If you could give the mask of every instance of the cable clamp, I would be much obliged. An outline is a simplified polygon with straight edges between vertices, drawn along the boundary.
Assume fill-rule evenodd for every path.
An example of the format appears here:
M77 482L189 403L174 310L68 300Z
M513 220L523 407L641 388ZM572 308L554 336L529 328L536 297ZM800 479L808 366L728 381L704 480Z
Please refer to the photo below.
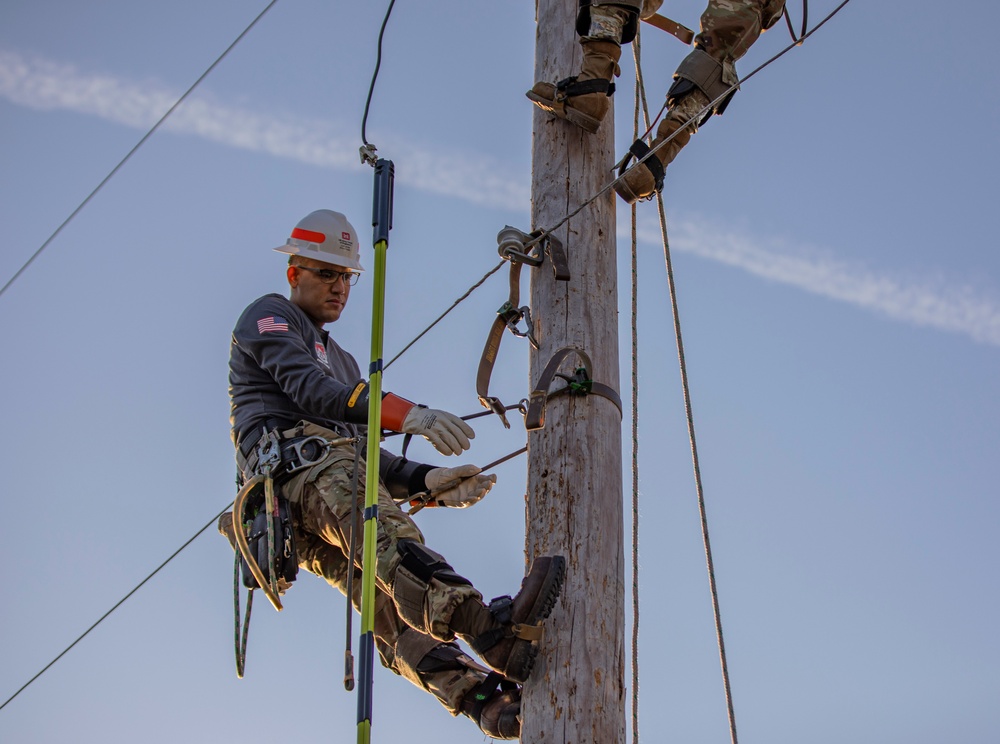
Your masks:
M367 164L373 167L376 165L378 159L376 153L377 148L373 145L367 143L358 149L362 165Z

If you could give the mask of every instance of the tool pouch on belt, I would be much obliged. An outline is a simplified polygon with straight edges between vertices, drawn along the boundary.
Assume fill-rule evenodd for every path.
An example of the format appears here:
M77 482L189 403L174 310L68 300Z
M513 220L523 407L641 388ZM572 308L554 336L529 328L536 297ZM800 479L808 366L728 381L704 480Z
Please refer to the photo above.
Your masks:
M276 579L290 583L295 580L298 569L297 555L288 501L279 494L277 498L278 505L274 521L274 563ZM262 571L265 578L270 580L272 563L268 554L267 523L267 515L263 498L259 498L256 503L247 506L248 520L249 514L253 514L252 522L247 542L251 553ZM241 569L243 586L252 589L259 587L245 559L241 558Z

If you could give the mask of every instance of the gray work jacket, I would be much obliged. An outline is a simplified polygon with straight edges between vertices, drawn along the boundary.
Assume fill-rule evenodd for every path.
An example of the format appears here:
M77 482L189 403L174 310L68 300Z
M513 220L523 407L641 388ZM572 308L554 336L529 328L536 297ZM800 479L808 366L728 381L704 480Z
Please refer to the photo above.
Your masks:
M268 294L251 303L241 315L233 332L229 368L230 420L234 445L239 446L245 437L259 438L262 427L288 429L301 420L312 422L347 436L364 435L366 426L349 422L345 413L347 402L357 384L363 380L357 361L337 344L327 331L317 327L303 310L280 294ZM382 449L380 474L395 496L401 486L422 488L423 474L431 467L411 462ZM418 483L408 484L419 470Z

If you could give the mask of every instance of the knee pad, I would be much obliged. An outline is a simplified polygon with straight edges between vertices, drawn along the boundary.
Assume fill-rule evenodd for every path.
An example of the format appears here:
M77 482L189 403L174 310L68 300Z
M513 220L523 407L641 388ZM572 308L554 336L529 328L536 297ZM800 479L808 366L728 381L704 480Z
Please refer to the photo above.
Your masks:
M674 81L667 94L668 105L673 106L675 102L696 88L702 91L710 101L714 101L731 87L723 81L723 65L702 49L696 48L680 63L674 75ZM722 100L717 103L711 113L722 115L736 91L735 89ZM699 123L704 124L709 115Z
M416 541L402 538L397 544L397 552L402 559L396 569L393 585L393 599L403 620L413 628L421 629L425 627L424 609L426 595L432 578L449 584L471 586L471 582L456 573L451 565L438 553Z
M576 29L579 36L584 37L597 35L601 38L608 38L621 44L628 44L635 38L638 22L640 8L643 0L615 0L611 2L604 0L579 0L579 9L576 24ZM598 7L603 9L624 11L623 25L620 32L604 35L592 28L592 7Z

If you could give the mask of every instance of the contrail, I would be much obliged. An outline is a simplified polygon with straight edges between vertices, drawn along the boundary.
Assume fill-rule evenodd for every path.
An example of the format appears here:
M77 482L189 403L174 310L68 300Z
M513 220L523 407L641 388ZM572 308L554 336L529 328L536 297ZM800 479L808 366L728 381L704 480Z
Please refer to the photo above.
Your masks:
M105 74L82 74L74 66L0 49L0 95L16 104L39 110L67 110L91 115L136 129L149 129L177 99L180 93L152 81L137 82ZM203 93L191 98L164 123L164 130L193 135L222 144L336 170L361 171L358 136L328 122L264 114L224 104ZM530 201L526 177L521 177L504 161L468 152L434 151L386 133L378 138L379 147L406 165L396 168L396 181L407 186L489 207L524 210Z
M792 251L743 234L722 231L707 221L675 221L671 229L672 248L746 271L750 274L863 308L889 318L915 325L965 335L980 343L1000 346L1000 301L984 291L930 279L917 279L880 273L861 264L839 260L815 250ZM179 94L153 81L138 82L107 74L89 74L78 71L74 66L0 49L0 95L18 105L39 110L65 110L87 114L137 129L148 129L173 103ZM317 120L276 116L224 104L203 93L185 103L165 123L164 128L231 146L335 170L360 171L356 137L343 127ZM529 203L528 176L502 160L468 152L438 151L383 132L379 144L406 165L396 171L398 181L413 188L493 208L525 212ZM647 243L660 243L659 231L652 219L641 226L640 238Z
M671 227L671 248L737 268L765 279L789 285L810 293L845 302L912 325L937 329L965 335L980 343L1000 346L1000 304L995 297L971 286L956 285L929 278L906 278L878 272L859 262L839 260L817 249L792 250L761 247L761 241L742 234L721 230L707 221L679 221ZM660 228L651 220L640 225L639 236L644 243L661 244Z

